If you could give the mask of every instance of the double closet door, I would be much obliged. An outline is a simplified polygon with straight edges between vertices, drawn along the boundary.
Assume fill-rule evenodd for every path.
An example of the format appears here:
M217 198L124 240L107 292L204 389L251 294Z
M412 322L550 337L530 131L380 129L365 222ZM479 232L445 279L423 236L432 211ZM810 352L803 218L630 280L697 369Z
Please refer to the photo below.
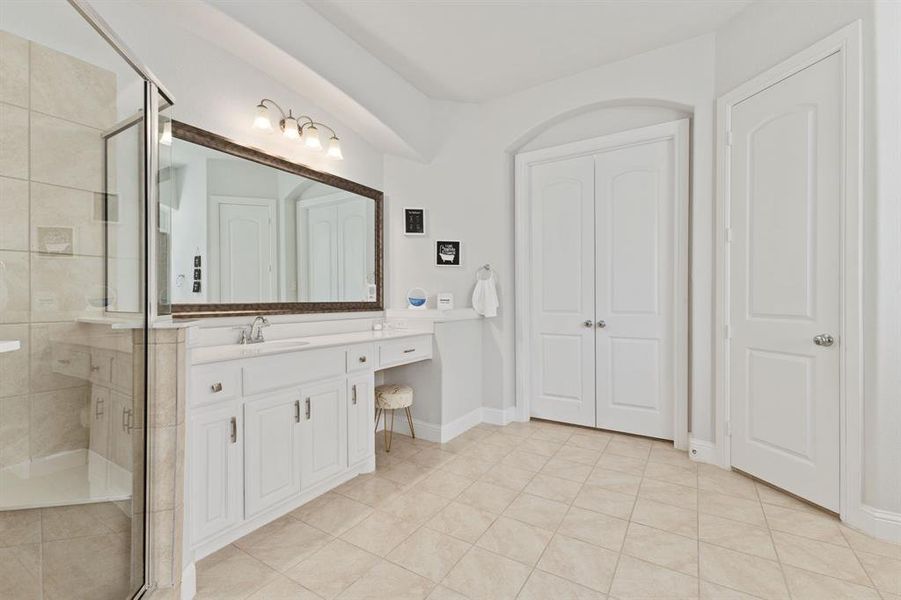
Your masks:
M674 438L674 407L677 390L677 351L686 340L676 340L679 301L676 297L676 276L681 267L676 244L678 187L684 180L676 175L676 145L685 141L683 136L659 135L659 127L637 130L627 141L578 155L528 165L531 237L531 415L540 418L667 439ZM676 122L671 127L684 132L687 122Z

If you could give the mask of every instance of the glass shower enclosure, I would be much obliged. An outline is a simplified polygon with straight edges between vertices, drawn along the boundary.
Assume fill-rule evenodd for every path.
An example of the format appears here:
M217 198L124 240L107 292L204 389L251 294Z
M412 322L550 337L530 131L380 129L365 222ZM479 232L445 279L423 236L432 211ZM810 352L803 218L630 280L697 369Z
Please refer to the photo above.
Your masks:
M0 598L11 600L71 599L114 600L141 597L147 589L147 454L148 344L149 325L160 312L155 273L159 164L166 151L164 110L173 103L168 93L86 1L80 0L36 0L4 3L0 11L0 537Z

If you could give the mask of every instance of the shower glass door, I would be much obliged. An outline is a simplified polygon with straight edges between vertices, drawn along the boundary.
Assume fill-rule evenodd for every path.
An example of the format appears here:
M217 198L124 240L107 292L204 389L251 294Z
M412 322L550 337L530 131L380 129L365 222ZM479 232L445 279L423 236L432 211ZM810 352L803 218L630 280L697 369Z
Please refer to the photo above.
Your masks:
M31 2L4 2L0 15L0 350L0 389L0 598L12 600L70 599L121 600L142 595L146 582L145 545L147 342L148 317L157 304L149 302L147 224L154 206L159 133L145 134L157 121L154 102L147 102L156 85L91 8L79 0L43 0Z

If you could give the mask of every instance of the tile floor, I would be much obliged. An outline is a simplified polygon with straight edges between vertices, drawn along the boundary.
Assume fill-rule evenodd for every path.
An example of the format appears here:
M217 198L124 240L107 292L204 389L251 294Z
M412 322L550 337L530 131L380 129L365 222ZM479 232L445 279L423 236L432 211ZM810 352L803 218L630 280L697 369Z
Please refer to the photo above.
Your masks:
M693 462L664 442L535 421L499 427L480 425L444 446L397 436L388 456L378 436L377 472L358 477L198 563L198 599L307 600L339 598L469 600L538 599L795 599L901 600L901 547L875 540L841 525L834 517L743 476Z

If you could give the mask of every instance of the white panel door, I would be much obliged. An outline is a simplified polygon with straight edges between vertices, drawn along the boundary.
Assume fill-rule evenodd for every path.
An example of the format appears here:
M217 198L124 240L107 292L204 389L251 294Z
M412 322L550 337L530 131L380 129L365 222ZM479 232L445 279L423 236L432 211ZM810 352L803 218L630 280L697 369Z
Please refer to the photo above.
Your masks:
M372 456L374 449L374 375L372 371L366 371L348 379L348 465L354 465Z
M249 518L270 507L299 493L301 488L300 444L301 394L299 390L291 390L248 401L244 405L245 459L245 518Z
M831 510L839 510L839 387L840 266L842 163L842 58L836 53L734 106L731 116L732 128L730 200L729 315L731 334L729 358L732 435L732 465ZM836 337L832 346L815 344L814 337L825 333Z
M304 413L301 417L302 429L302 486L306 489L344 470L347 465L347 429L346 380L342 378L308 386L302 389L303 406Z
M230 528L243 519L241 470L242 452L241 420L240 407L233 401L196 411L190 419L189 439L191 444L189 482L192 543L196 544Z
M676 188L673 139L664 139L609 150L595 155L596 191L596 285L597 427L673 440L675 373L674 338L675 332L674 279L677 266L674 251Z
M305 226L307 243L305 253L299 250L298 265L305 264L306 274L301 276L306 288L301 290L301 295L306 301L319 302L332 302L338 298L338 236L337 207L330 205L316 206L298 211L299 215L303 214L307 221Z
M531 407L532 416L569 423L595 426L594 273L594 158L586 156L531 166L529 175L532 213L532 297L533 317L531 346L533 371Z
M235 203L219 203L219 275L220 299L224 302L264 302L277 300L277 249L277 236L274 226L276 220L273 207L265 204L247 204Z
M338 205L338 258L339 264L338 299L342 301L366 301L368 284L367 280L370 248L368 242L370 238L367 215L368 200L351 200Z

